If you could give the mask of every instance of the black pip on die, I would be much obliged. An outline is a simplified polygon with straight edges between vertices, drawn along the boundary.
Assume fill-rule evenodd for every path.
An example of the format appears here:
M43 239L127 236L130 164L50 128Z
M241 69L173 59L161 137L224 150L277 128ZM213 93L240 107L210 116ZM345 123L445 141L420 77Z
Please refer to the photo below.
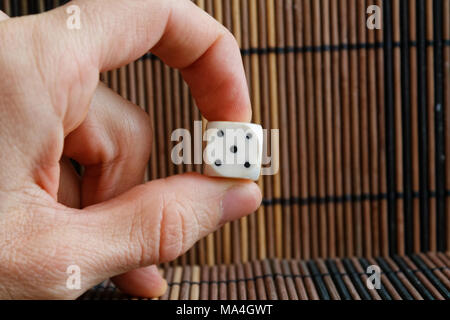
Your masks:
M204 155L205 164L204 173L209 176L219 177L249 179L255 181L259 178L261 171L263 144L263 131L260 125L248 123L215 121L217 122L209 122L205 133L207 144L205 148Z

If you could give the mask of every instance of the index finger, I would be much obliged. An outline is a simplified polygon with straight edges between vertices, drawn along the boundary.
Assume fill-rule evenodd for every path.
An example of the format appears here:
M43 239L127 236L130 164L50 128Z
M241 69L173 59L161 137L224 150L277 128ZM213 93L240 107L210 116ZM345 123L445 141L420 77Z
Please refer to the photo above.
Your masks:
M239 48L234 38L230 32L205 12L188 0L136 0L132 1L114 0L79 0L70 2L65 6L45 14L55 18L45 25L54 32L56 25L67 22L68 17L67 7L76 5L80 12L81 29L58 28L58 46L64 50L70 49L81 61L88 60L101 72L122 66L137 59L149 51L161 58L169 66L180 69L202 114L209 120L238 121L251 121L251 109L248 89Z

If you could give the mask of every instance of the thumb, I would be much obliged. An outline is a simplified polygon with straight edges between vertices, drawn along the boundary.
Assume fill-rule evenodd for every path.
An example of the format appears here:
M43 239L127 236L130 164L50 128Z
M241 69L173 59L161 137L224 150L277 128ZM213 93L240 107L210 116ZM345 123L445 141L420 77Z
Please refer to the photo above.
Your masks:
M79 233L77 237L81 237L77 243L85 243L86 248L81 248L83 252L89 252L92 259L92 252L97 250L95 265L100 267L94 271L97 276L112 276L145 266L170 261L184 253L201 238L212 232L225 223L242 217L256 210L261 203L261 192L255 183L248 181L211 178L196 174L186 174L153 181L136 187L114 199L84 209L85 213L77 216L83 224L95 225L98 233L95 237ZM83 241L87 236L94 241Z

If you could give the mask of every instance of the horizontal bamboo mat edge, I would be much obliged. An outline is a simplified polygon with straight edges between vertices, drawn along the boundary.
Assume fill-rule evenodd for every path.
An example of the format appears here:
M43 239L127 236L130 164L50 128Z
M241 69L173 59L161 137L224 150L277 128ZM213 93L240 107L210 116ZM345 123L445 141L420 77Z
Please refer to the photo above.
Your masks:
M168 291L158 299L165 300L304 300L450 300L450 256L442 253L422 253L416 255L388 258L361 258L298 260L287 260L269 259L241 264L212 266L185 266L167 267L160 270L168 282ZM122 294L110 281L106 281L87 292L79 299L99 300L140 299ZM367 267L371 265L378 265L381 270L381 289L372 290L367 288Z

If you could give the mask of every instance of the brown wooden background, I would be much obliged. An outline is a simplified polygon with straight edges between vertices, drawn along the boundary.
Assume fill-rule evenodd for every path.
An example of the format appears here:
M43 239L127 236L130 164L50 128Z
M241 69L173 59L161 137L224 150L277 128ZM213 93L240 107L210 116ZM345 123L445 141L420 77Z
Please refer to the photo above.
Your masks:
M254 122L261 123L264 128L279 128L281 169L278 175L264 177L259 183L264 192L264 201L257 213L233 223L197 243L195 247L173 264L211 265L244 262L267 258L368 257L450 250L450 0L197 0L196 3L232 31L240 44L253 104ZM193 121L202 119L178 71L166 67L154 56L148 54L130 65L101 75L101 80L125 97L139 105L152 116L156 138L148 172L148 179L155 179L179 173L202 169L197 165L174 166L170 161L170 134L176 128L189 128L193 133ZM0 0L0 8L12 16L36 13L61 5L60 1L32 0ZM382 8L382 30L370 30L366 27L367 7L375 4Z

